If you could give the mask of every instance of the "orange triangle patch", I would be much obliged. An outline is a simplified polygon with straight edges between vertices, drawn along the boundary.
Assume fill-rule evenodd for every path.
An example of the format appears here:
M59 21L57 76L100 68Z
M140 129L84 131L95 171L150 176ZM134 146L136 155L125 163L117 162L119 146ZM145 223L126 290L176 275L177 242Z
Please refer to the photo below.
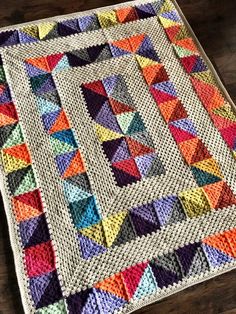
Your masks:
M124 113L128 112L132 112L136 110L135 109L114 99L113 98L109 98L109 102L115 115Z
M123 39L121 40L112 42L112 45L116 47L125 51L132 52L132 48L130 44L129 39Z
M18 119L15 119L6 115L5 115L1 113L0 114L0 127L7 125L12 124L18 121L16 120Z
M35 67L36 67L47 72L50 72L50 69L48 65L46 57L38 57L40 58L35 58L27 59L26 62L34 66Z
M124 23L132 21L137 20L138 17L134 8L132 7L126 7L128 8L123 8L116 10L116 14L119 22L122 23Z
M236 229L232 229L234 230L227 231L221 234L214 235L206 238L203 241L203 243L207 243L206 244L215 248L223 252L232 257L236 257Z
M31 158L27 148L26 144L21 144L19 145L4 149L3 152L6 154L8 154L16 158L24 161L28 164L31 163Z
M53 126L51 128L49 132L49 134L56 133L54 132L65 130L70 128L70 126L66 115L64 111L62 110L59 115Z
M95 288L97 288L111 293L117 296L126 300L128 300L128 297L125 288L122 276L121 277L121 273L117 273L119 274L116 274L95 285Z
M143 41L145 37L145 35L143 34L141 35L137 35L129 38L129 40L132 50L132 52L136 52L140 46Z
M158 83L169 80L168 76L164 67L162 64L155 64L157 65L148 66L143 68L143 73L144 77L148 84L148 85L152 85Z
M166 122L169 122L185 118L187 118L187 113L185 109L179 99L175 99L170 101L169 101L159 104L159 106L161 113L163 116Z
M224 181L220 181L218 182L213 184L207 185L203 188L212 207L212 208L217 209L222 209L229 206L236 204L236 198L233 193L229 186Z
M193 52L194 53L198 53L198 50L192 38L184 38L186 39L182 39L175 42L175 44L183 48Z
M66 170L63 175L63 178L67 178L78 174L83 173L86 171L84 163L80 152L78 150L76 154L70 164Z
M206 159L211 158L211 156L209 152L205 146L199 138L194 138L187 141L179 143L179 148L187 163L190 164L190 165L195 163Z
M155 151L154 149L144 145L141 143L129 137L126 138L126 140L129 148L130 154L131 152L132 157L136 157L150 153L156 152Z
M196 90L198 95L203 103L207 110L210 111L223 105L224 104L224 100L223 98L216 87L210 84L208 84L200 80L196 79L192 77L191 80L193 85Z
M14 214L15 214L16 219L18 222L23 221L27 219L39 216L41 213L42 215L42 211L18 200L13 198L12 202Z

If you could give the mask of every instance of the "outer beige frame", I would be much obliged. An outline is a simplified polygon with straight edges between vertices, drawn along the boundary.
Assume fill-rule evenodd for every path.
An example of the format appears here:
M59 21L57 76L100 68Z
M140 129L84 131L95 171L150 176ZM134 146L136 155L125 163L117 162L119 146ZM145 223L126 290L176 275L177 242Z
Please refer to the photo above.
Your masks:
M181 227L191 230L196 226L195 233L191 235L191 240L188 236L184 239L179 238L181 241L172 245L172 249L190 241L193 239L197 241L206 236L212 233L222 231L228 228L232 228L236 226L236 218L234 213L235 207L225 209L214 214L210 214L204 217L200 217L187 222ZM1 189L4 200L4 205L6 210L12 247L13 249L17 275L22 297L24 308L26 313L33 313L30 297L27 293L27 279L24 275L24 266L22 262L23 257L20 247L14 218L12 212L11 206L9 206L9 196L6 187L6 183L3 175L1 177ZM149 303L160 299L189 286L205 280L219 274L235 268L236 263L231 263L200 276L192 277L171 288L164 289L164 290L135 304L136 305L130 304L121 312L125 313L132 311ZM166 228L162 230L155 235L150 235L137 244L136 249L139 250L143 249L147 255L146 258L153 256L153 250L156 249L156 239L163 240L162 249L160 252L156 251L155 255L166 253L169 249L166 245L166 241L168 240L171 233L177 235L180 229L178 223L167 230ZM213 67L209 60L198 43L199 46L205 59L212 71L215 75L218 83L230 103L233 103L222 84ZM17 47L15 48L0 48L1 53L5 51L11 57L11 50L15 50L16 56L18 50L22 49ZM235 176L231 175L227 170L228 181L234 189L235 187ZM125 255L129 245L125 245L119 248L117 253ZM114 7L127 6L128 4L141 3L147 3L151 1L144 0L122 4ZM96 263L103 261L103 254L97 259L90 262L96 267ZM100 279L104 278L109 275L106 271L104 268ZM56 20L60 20L62 17L43 20L45 21ZM76 14L64 16L64 18L81 15L76 13ZM115 258L113 253L109 253L109 258L111 259ZM88 11L81 14L83 15L95 11ZM131 262L133 263L140 261L135 259ZM8 80L10 77L10 71L7 74ZM187 23L181 12L180 12L186 24ZM121 268L114 268L114 272ZM64 291L65 295L69 293L69 291ZM62 266L58 263L58 269ZM3 174L3 170L1 166L1 173ZM106 10L112 7L110 7L101 10ZM69 290L73 291L73 286ZM50 42L55 42L58 40L54 40ZM18 101L16 97L16 105ZM145 251L149 247L148 252ZM86 287L82 285L81 287ZM7 29L11 28L3 28Z

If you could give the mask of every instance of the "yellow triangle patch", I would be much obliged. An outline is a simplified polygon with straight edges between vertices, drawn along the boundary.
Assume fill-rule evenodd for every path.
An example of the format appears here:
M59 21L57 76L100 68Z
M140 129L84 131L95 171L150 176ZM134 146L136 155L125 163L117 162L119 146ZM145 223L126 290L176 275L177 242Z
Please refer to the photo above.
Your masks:
M127 213L126 211L122 211L117 214L111 216L103 220L102 223L104 228L105 238L106 236L107 247L109 247L112 245L116 238L119 232Z
M95 124L95 126L96 134L100 142L102 142L117 139L123 137L123 135L110 130L111 129L108 129L99 124Z
M30 36L34 38L38 38L38 26L36 25L30 25L32 26L27 26L21 29L21 31Z
M209 70L205 71L204 71L196 73L192 73L191 75L195 78L209 84L215 85L216 83L216 82L212 74Z
M159 18L164 28L167 28L175 26L181 25L181 23L173 21L173 20L168 19L161 16L159 16Z
M165 0L163 6L161 8L160 13L163 13L171 11L175 9L171 1L167 0Z
M56 27L56 23L52 23L54 22L50 23L43 23L38 25L39 37L39 39L43 39L45 37Z
M91 226L87 228L81 229L80 232L83 235L87 237L101 245L106 246L106 242L104 233L102 224L100 221L99 223Z
M106 12L102 12L97 14L99 21L100 24L102 28L107 28L118 24L117 16L115 11L110 11Z
M154 61L148 58L142 56L136 55L136 58L141 68L144 68L148 66L151 66L159 64L157 61Z
M221 117L225 118L231 121L236 121L236 117L234 113L229 105L224 105L218 108L214 109L213 108L213 112L217 115Z
M25 161L21 159L15 158L17 157L12 156L9 154L2 152L2 156L4 168L7 173L13 172L13 171L21 169L26 167L30 164Z
M203 171L207 172L216 176L220 178L223 178L223 176L221 172L218 164L213 158L209 158L209 159L204 160L193 164L193 166Z

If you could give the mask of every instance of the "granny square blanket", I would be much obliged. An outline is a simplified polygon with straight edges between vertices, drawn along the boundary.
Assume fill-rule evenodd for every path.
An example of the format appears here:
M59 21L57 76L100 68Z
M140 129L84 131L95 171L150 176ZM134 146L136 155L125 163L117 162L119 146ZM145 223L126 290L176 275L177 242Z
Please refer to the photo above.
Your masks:
M174 0L144 0L100 9L8 28L0 30L0 120L1 186L15 261L16 271L25 313L50 314L98 314L129 313L145 305L236 267L236 120L235 107L187 22Z

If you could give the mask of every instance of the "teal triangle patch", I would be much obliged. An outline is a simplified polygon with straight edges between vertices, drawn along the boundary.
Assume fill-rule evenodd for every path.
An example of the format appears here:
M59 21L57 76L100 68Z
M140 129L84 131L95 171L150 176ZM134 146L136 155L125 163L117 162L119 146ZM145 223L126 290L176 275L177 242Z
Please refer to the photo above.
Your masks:
M140 299L157 291L157 288L158 290L157 284L151 269L150 266L147 266L140 281L138 286L133 297L135 299Z
M200 187L210 184L218 182L222 180L222 179L210 173L204 171L196 167L192 166L191 165L191 169L195 179L197 183Z
M60 110L62 108L56 104L46 99L39 97L37 97L37 106L39 111L41 115L49 113Z
M91 196L91 194L81 189L77 186L68 182L69 181L64 180L63 184L65 195L66 198L69 203L82 200Z
M21 124L17 124L16 126L11 133L7 140L3 146L3 148L11 147L17 145L21 144L25 141L24 140L22 132L20 125Z

